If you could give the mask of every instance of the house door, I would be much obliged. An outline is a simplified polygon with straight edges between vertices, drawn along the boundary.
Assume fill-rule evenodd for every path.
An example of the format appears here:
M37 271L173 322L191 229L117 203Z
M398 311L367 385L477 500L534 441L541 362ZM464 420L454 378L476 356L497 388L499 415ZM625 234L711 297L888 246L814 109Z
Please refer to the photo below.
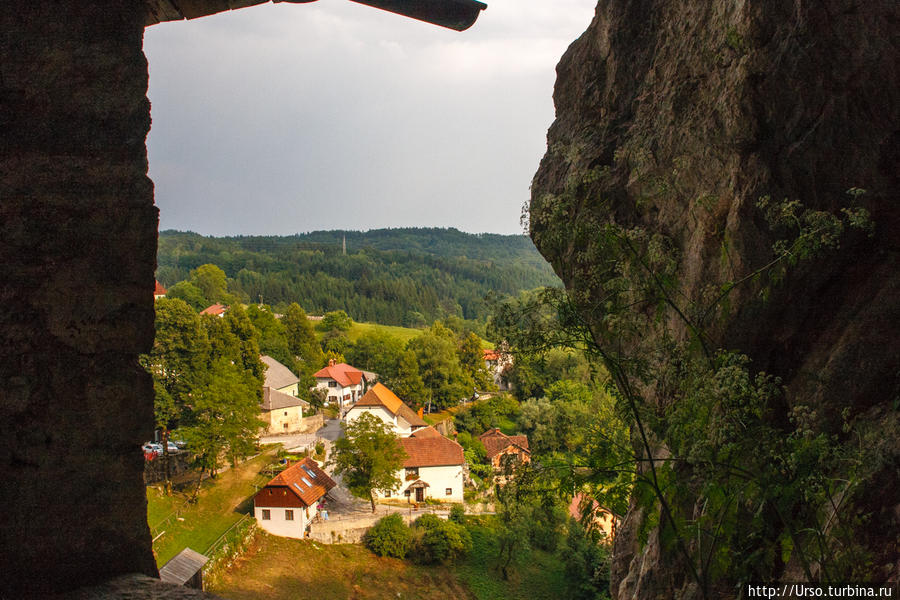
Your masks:
M416 502L423 502L424 500L424 488L420 487L416 487L418 488L415 488L416 496Z

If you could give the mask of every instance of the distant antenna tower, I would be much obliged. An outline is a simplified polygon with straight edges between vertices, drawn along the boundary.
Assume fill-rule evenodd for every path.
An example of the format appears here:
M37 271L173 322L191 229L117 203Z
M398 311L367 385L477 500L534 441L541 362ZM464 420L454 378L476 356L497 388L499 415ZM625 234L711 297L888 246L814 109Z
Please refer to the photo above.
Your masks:
M346 255L346 234L343 235L342 250L342 254L345 255Z

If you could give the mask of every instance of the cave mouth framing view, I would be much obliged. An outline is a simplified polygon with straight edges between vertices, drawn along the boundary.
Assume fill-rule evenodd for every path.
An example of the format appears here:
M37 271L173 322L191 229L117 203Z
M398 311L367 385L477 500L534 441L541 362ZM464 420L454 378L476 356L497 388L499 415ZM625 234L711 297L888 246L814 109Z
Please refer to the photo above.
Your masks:
M583 589L617 598L747 597L750 582L878 583L895 592L900 575L900 442L900 272L898 174L900 170L900 52L893 40L900 6L888 1L702 7L685 2L602 0L590 28L567 49L557 69L556 114L532 188L528 219L531 238L570 294L548 296L560 315L559 329L528 329L544 342L567 336L601 359L633 431L630 442L614 443L635 466L623 489L602 468L589 473L620 494L615 547ZM105 590L86 589L81 597L176 594L157 581L139 446L152 436L154 388L138 359L153 346L158 213L147 173L146 137L151 125L143 37L146 25L263 3L257 0L113 0L100 4L39 0L0 11L0 120L4 152L0 156L0 265L3 413L0 555L2 597L41 597L120 579ZM373 1L368 4L463 31L485 6L473 0ZM513 421L498 416L482 448L509 447L522 463L550 465L550 451L533 461L522 458L550 442L516 438ZM549 384L534 401L538 424L577 393ZM594 545L572 536L569 554L590 565ZM497 488L497 505L510 516L502 490L525 490L529 478L518 477ZM606 436L555 448L557 455L592 446ZM517 566L510 548L507 562L491 578L504 579ZM426 481L410 479L412 494L425 496ZM519 513L509 523L531 522L537 513ZM521 321L498 322L512 337ZM586 473L572 463L570 484ZM402 410L383 392L377 402ZM512 526L506 534L535 537Z

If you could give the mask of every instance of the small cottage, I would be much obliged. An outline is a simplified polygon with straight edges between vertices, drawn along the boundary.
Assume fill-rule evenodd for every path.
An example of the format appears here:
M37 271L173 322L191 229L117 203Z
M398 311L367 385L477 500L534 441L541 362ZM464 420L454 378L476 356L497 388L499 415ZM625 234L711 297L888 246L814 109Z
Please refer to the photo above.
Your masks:
M526 463L530 461L530 453L528 439L526 435L518 435L508 436L504 434L497 428L493 428L478 436L485 448L487 457L496 471L501 471L509 460L518 463Z
M334 405L343 412L345 408L354 404L363 395L366 382L365 376L362 371L345 363L337 363L330 359L328 366L314 373L317 388L324 389L327 393L326 401Z
M388 388L380 383L376 383L363 395L361 399L348 410L345 416L345 421L349 424L364 413L369 413L375 415L389 426L399 437L407 437L417 430L428 426L421 416L410 408Z
M254 515L260 527L272 534L285 537L298 538L304 537L310 523L319 515L319 503L336 484L311 458L305 458L282 471L254 496Z

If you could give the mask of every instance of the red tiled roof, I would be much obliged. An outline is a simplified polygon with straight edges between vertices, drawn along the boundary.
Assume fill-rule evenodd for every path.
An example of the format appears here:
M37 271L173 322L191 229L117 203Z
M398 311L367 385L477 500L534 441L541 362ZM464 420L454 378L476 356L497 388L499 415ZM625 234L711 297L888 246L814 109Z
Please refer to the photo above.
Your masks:
M429 426L416 432L411 436L399 440L408 456L402 467L418 467L460 465L465 463L463 448L457 443L441 435ZM429 429L438 435L432 434Z
M488 459L491 459L509 446L513 445L530 454L529 446L527 436L521 435L508 436L504 434L497 428L493 428L480 435L479 439L485 447Z
M362 372L354 367L345 363L336 364L328 366L316 372L313 376L316 378L328 378L333 379L338 382L341 386L346 387L359 384L362 379Z
M161 285L158 281L155 281L155 287L154 296L166 295L168 293L167 292L166 288Z
M483 349L483 360L490 361L495 361L500 359L500 353L495 350Z
M388 388L381 383L377 383L368 390L356 404L355 406L382 406L388 410L392 415L396 415L404 403Z
M222 315L226 311L228 307L217 303L210 306L204 309L200 313L200 315L209 315L218 316Z
M266 497L265 490L275 488L285 488L291 492L307 506L311 506L337 484L311 459L307 457L287 468L269 482L255 497L255 503L259 506L265 506Z

